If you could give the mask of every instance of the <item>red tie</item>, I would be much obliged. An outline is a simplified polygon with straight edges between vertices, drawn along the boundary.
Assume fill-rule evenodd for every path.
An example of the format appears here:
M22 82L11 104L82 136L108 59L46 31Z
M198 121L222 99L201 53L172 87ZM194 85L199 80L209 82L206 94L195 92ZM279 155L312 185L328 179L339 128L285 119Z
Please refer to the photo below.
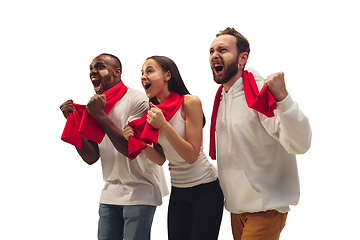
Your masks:
M100 144L105 135L105 133L98 122L86 111L86 105L73 104L75 108L75 113L69 113L64 130L61 137L62 140L73 145L80 150L82 143L80 136ZM125 93L127 88L121 80L117 85L106 91L103 93L106 97L107 103L103 111L107 114L111 111L113 107L121 98Z
M276 102L269 90L268 85L264 85L260 91L260 94L256 82L252 73L245 70L242 75L243 82L246 101L248 106L253 109L263 114L268 117L274 117L274 111L276 108ZM211 119L210 134L210 147L209 154L212 159L216 160L216 147L215 132L217 113L218 107L220 102L223 85L221 85L218 90L216 94L214 102L212 115Z

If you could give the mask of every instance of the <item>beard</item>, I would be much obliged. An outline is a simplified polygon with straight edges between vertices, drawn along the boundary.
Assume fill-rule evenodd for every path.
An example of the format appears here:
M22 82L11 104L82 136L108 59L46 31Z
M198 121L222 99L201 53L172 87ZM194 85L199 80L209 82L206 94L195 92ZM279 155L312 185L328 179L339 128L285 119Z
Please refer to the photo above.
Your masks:
M228 66L230 67L227 67L225 66L224 72L222 76L217 76L214 69L212 69L213 73L213 77L215 82L219 84L224 84L230 81L231 78L237 74L239 67L237 61L235 61Z

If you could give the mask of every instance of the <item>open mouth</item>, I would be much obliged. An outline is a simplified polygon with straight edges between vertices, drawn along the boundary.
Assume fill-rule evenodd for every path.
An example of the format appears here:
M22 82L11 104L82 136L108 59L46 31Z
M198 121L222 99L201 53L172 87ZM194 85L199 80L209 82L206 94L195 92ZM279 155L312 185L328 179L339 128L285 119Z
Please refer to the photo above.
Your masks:
M217 63L214 64L214 69L217 75L219 75L223 72L224 68L221 64Z
M96 76L91 76L91 79L95 92L99 92L101 88L102 84L101 85L101 80Z
M146 92L147 89L148 90L151 86L151 84L149 83L144 82L143 85L143 86Z

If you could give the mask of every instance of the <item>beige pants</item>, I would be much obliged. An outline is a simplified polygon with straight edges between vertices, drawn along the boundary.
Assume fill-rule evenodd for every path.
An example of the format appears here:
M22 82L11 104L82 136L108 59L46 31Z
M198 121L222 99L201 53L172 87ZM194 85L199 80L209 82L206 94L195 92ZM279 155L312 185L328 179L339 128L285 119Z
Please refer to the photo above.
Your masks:
M231 219L232 231L234 240L278 240L281 232L285 225L287 216L287 213L281 213L275 210L270 210L265 212L249 213L235 214L231 212Z

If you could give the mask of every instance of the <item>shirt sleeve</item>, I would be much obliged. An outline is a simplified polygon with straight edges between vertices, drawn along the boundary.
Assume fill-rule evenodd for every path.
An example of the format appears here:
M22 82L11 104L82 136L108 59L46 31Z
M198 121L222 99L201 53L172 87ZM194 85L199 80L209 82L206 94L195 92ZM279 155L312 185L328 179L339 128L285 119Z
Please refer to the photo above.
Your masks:
M128 119L127 121L130 122L137 119L141 118L144 114L146 114L149 108L149 100L144 94L137 90L131 89L134 91L132 95L132 98L130 102L131 104L131 108Z
M277 103L277 110L275 110L275 117L271 118L268 118L260 113L259 112L259 117L262 124L268 133L275 139L291 154L302 154L308 151L310 147L312 135L311 126L310 128L309 120L299 108L299 105L293 101L289 94L283 101Z

